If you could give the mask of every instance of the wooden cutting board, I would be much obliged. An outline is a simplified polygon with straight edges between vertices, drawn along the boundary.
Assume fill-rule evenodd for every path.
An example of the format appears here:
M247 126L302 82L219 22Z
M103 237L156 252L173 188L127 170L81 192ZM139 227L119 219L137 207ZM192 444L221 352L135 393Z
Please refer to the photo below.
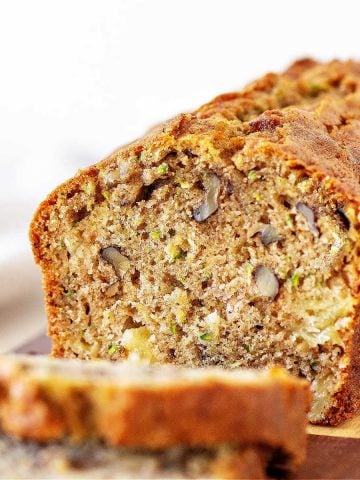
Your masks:
M360 415L338 427L326 427L308 426L308 449L307 460L294 478L299 479L342 479L340 480L360 479ZM16 349L16 353L39 354L49 354L51 347L51 343L49 338L45 335L41 335Z

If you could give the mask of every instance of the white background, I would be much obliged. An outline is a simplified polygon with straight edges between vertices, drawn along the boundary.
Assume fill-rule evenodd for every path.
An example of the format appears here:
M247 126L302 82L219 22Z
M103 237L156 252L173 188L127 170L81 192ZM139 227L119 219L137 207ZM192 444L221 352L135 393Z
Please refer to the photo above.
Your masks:
M220 93L240 88L246 83L269 70L280 71L297 57L312 56L321 60L352 57L360 59L359 7L356 1L292 0L181 0L120 0L0 1L0 320L0 350L4 350L45 327L39 274L33 263L27 238L28 223L37 205L53 187L74 174L77 170L101 159L116 147L141 135L148 127L179 112L193 109Z

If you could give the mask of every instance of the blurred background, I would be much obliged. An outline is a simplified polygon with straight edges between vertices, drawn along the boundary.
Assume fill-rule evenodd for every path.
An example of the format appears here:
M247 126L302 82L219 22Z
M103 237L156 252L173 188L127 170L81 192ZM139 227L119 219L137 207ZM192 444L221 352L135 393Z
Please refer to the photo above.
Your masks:
M28 238L28 225L37 206L52 189L82 168L98 161L117 147L143 134L150 126L182 111L190 111L220 93L238 89L248 82L268 71L280 71L298 57L311 56L321 60L350 57L360 59L360 37L356 2L352 0L333 1L243 0L104 0L0 0L0 164L0 351L8 350L47 328L42 301L40 274L32 259Z

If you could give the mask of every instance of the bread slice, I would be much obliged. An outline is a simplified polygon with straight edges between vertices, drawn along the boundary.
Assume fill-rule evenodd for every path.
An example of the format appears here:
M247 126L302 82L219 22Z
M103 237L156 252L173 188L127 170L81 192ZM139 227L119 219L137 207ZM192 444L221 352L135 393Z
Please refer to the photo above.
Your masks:
M226 367L280 365L312 382L314 397L310 418L313 423L336 424L353 414L360 407L359 252L359 176L360 102L358 92L360 65L352 62L332 62L323 66L308 60L296 63L283 75L270 74L239 93L223 95L191 114L184 114L152 131L149 135L121 149L100 163L87 169L56 189L39 207L31 226L31 239L36 260L42 267L50 333L55 356L119 360L133 356L159 363L167 362L191 366L221 365Z
M103 361L88 362L32 356L12 355L0 357L0 424L3 431L16 436L45 442L69 437L76 441L94 438L112 445L153 449L161 449L181 445L189 447L216 447L221 443L250 445L258 444L281 450L289 459L291 464L298 464L304 459L306 413L309 402L309 389L306 381L290 377L287 373L279 369L264 371L238 370L226 371L215 367L204 369L189 369L170 366L148 366L123 362L119 364Z
M137 449L109 447L95 441L90 441L74 445L68 442L63 442L44 444L20 441L6 436L0 436L0 479L28 479L32 478L57 480L64 479L106 479L110 480L121 479L223 479L267 479L267 470L273 474L274 452L263 447L232 447L226 446L210 449L190 449L182 447L175 447L160 451L152 451ZM274 470L278 471L279 463Z

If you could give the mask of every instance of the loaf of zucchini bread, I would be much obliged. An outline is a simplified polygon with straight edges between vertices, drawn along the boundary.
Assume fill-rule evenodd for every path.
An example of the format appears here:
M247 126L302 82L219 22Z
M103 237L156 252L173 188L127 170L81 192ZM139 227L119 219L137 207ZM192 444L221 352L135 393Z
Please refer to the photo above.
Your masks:
M86 362L72 359L57 359L37 356L8 355L0 357L0 427L2 431L20 438L46 442L68 439L74 442L93 440L102 441L110 445L156 450L180 446L188 448L215 448L223 444L242 446L262 445L273 451L279 451L290 466L298 465L305 458L305 437L306 415L309 405L309 382L289 376L285 370L276 369L260 371L237 369L225 371L217 367L199 368L184 368L168 365L139 365L128 362L113 364L107 361Z
M31 239L36 260L42 268L49 327L55 356L120 360L133 357L156 363L166 362L189 366L256 367L280 365L312 382L313 398L310 420L315 423L336 424L353 414L360 407L359 259L360 63L335 61L325 64L303 59L280 75L268 74L240 92L222 95L193 113L181 115L150 132L147 136L117 151L101 162L83 171L53 191L39 207L31 225Z

